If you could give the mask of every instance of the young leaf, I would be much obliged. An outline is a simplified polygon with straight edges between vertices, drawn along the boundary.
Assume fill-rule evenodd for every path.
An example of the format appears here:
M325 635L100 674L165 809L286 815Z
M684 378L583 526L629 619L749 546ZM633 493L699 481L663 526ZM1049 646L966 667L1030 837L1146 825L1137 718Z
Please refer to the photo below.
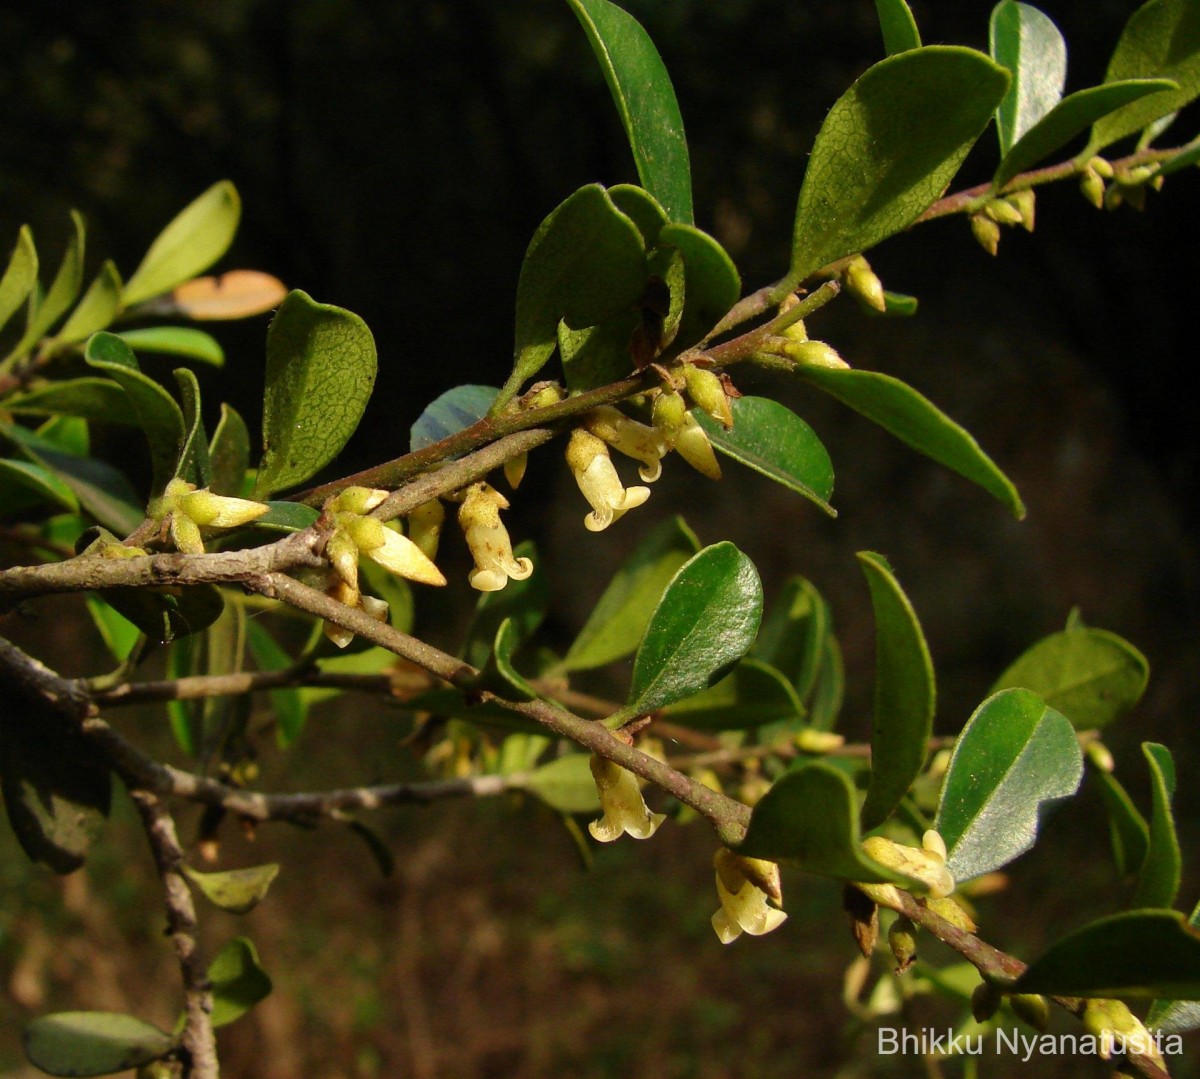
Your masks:
M28 226L21 226L14 249L0 282L0 329L2 329L25 301L37 283L38 259L31 231Z
M255 485L256 498L303 482L332 460L341 450L358 425L374 385L377 365L376 347L371 332L360 317L339 307L317 303L301 290L293 290L281 306L268 331L266 379L263 419L264 454Z
M804 701L812 691L820 671L831 620L828 605L815 587L803 577L792 577L785 584L781 593L767 610L752 654L779 670L793 685L800 700Z
M917 25L906 0L875 0L876 11L880 22L886 52L889 56L921 47L921 41Z
M6 401L6 410L18 415L45 416L68 415L96 421L137 426L139 421L124 390L115 382L109 379L93 377L81 377L47 383Z
M286 748L296 741L307 722L307 703L299 689L286 687L269 691L269 695L276 720L276 741L280 748ZM262 671L284 670L291 666L292 660L260 622L250 618L246 624L246 642L257 668Z
M1018 140L1060 101L1066 80L1067 52L1063 36L1050 18L1031 5L1010 0L1001 0L992 11L989 24L989 51L993 59L1013 75L1007 92L996 112L996 126L1002 154L1006 154Z
M1146 1026L1153 1030L1158 1030L1164 1033L1181 1033L1200 1027L1200 1002L1194 1001L1163 999L1155 999L1145 1019ZM1193 910L1187 924L1194 930L1200 929L1200 903Z
M1025 516L1025 508L1013 484L982 450L971 435L910 386L893 377L877 372L800 366L796 371L801 377L879 425L912 448L962 475L993 495L1019 519Z
M427 406L411 429L410 438L410 450L414 452L437 442L470 426L487 415L487 411L499 392L495 387L476 385L461 385L445 392Z
M933 664L915 612L882 555L862 551L857 555L870 587L876 625L876 676L871 741L872 774L862 813L863 826L871 830L883 823L895 808L921 770L927 754L935 706L935 685Z
M1100 768L1092 768L1089 773L1099 786L1107 808L1114 859L1118 872L1123 876L1135 873L1144 864L1149 841L1149 828L1144 818L1120 783L1114 776Z
M105 262L97 276L55 338L56 344L72 344L85 340L93 333L106 328L116 315L120 303L121 280L114 263L110 260Z
M108 1075L141 1067L161 1058L175 1046L175 1037L136 1017L118 1013L91 1011L59 1013L35 1018L26 1025L24 1033L24 1049L31 1063L44 1072L54 1076L84 1077Z
M717 450L815 503L832 518L837 515L829 502L834 482L832 463L824 446L808 424L784 406L769 398L746 396L730 401L735 425L728 431L697 408L693 414Z
M670 224L662 229L658 238L659 246L677 249L682 254L684 269L684 305L679 326L673 341L673 351L680 351L704 338L737 301L741 293L740 277L732 260L721 245L705 232L687 224Z
M254 908L266 895L280 868L275 862L252 867L216 872L202 872L185 865L182 872L210 902L221 909L234 914L245 914Z
M1180 885L1182 858L1170 802L1175 792L1175 766L1169 750L1165 746L1145 741L1142 746L1151 773L1152 807L1146 856L1139 872L1137 887L1132 902L1133 907L1149 908L1154 907L1169 908L1173 905Z
M520 631L512 618L505 618L497 629L490 652L471 688L476 692L485 691L507 700L527 701L538 698L538 693L514 667L512 658L521 644Z
M1007 689L988 698L972 716L956 742L942 790L935 827L948 847L947 867L958 882L995 870L1031 848L1035 842L1043 808L1074 794L1082 779L1082 755L1071 723L1027 689Z
M778 292L781 296L822 267L842 257L865 250L908 226L944 191L1004 95L1010 78L1006 70L980 53L958 46L929 46L898 53L871 67L835 104L824 121L813 148L798 201L791 270Z
M167 326L156 326L123 331L117 335L134 351L180 356L217 367L223 366L225 357L222 346L209 334L191 327Z
M220 275L194 278L174 288L170 297L172 313L178 312L193 320L199 321L240 319L264 313L278 306L285 298L288 291L282 282L270 274L247 270L232 270Z
M208 487L211 479L210 451L202 420L199 382L194 373L188 368L178 368L173 373L179 386L185 425L185 437L180 451L175 475L196 483L199 487Z
M1149 671L1147 660L1136 648L1120 637L1105 630L1084 627L1080 629L1060 631L1037 642L1004 671L992 687L992 691L1017 686L1033 691L1050 706L1067 716L1078 730L1102 727L1130 711L1141 697L1147 684Z
M260 965L255 947L247 937L236 937L225 945L209 966L207 975L212 985L213 1000L212 1021L214 1027L224 1026L237 1019L272 991L272 981Z
M1116 141L1141 130L1160 117L1178 110L1200 93L1200 11L1193 0L1150 0L1133 13L1126 24L1107 69L1105 83L1134 79L1166 78L1177 82L1178 89L1154 94L1107 115L1094 125L1085 155L1089 156Z
M840 713L844 694L844 669L840 644L830 632L826 635L816 682L810 696L806 700L808 711L808 726L816 730L827 731L833 729Z
M70 511L78 511L79 505L77 497L70 487L56 474L42 465L23 461L0 458L0 477L34 493L40 501L50 502Z
M268 501L269 511L252 522L252 528L284 533L300 531L312 525L319 515L319 510L296 502L282 501Z
M241 494L249 463L250 441L248 429L240 414L229 405L222 403L220 417L209 447L211 479L210 489L219 494L237 496Z
M748 558L730 542L722 542L703 549L682 566L663 593L650 621L635 658L627 714L642 715L690 696L716 683L748 650L758 630L762 611L762 587L757 571Z
M204 271L225 253L232 241L240 219L240 197L230 181L220 181L204 192L178 214L157 237L123 290L122 303L127 308L167 292Z
M523 788L535 795L552 808L561 813L591 813L599 810L600 804L595 781L589 766L589 755L585 753L571 753L536 768L524 781Z
M562 661L553 668L554 673L601 667L632 653L642 637L664 589L682 565L700 549L696 537L679 516L664 522L644 538L627 561L616 572Z
M711 731L742 730L760 727L780 721L789 723L803 718L804 710L794 688L781 673L758 659L744 658L737 663L730 673L710 688L667 707L665 711L671 722L689 729Z
M45 296L37 303L30 301L30 315L26 330L9 354L10 357L23 355L36 345L47 332L70 307L78 296L82 283L85 242L85 232L83 219L77 212L71 211L73 231L59 268Z
M1190 928L1181 913L1164 910L1134 910L1102 918L1062 937L1026 969L1013 988L1017 993L1040 993L1088 997L1165 997L1200 1000L1200 936Z
M604 73L627 134L642 185L659 201L672 221L691 225L693 218L689 154L682 119L670 79L657 50L643 28L632 16L607 0L568 0L580 21Z
M521 269L517 291L514 369L489 410L494 415L512 398L523 383L538 372L554 352L560 318L573 328L593 325L637 302L643 292L647 278L644 246L637 224L618 210L602 186L593 183L573 193L542 222L529 245Z
M99 597L90 594L85 597L85 603L93 622L110 653L119 662L123 662L128 658L141 635L139 630L127 619Z

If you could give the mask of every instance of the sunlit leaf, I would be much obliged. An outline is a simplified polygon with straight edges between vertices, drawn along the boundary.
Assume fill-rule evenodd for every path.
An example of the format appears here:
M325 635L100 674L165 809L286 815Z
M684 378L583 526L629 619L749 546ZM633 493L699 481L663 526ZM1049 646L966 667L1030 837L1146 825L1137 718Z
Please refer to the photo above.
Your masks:
M1067 65L1067 48L1062 35L1051 19L1033 5L1008 0L1001 0L992 11L989 24L989 50L993 59L1013 75L1007 93L996 111L996 126L1002 154L1006 154L1018 140L1060 101L1065 84Z
M33 348L75 301L82 285L83 264L85 245L85 232L83 219L77 212L71 211L73 230L58 270L46 293L38 303L31 303L29 320L24 333L9 353L10 357L23 355Z
M906 0L875 0L876 11L879 19L887 54L892 55L920 47L921 41L917 25Z
M183 873L211 903L221 909L234 914L244 914L253 909L266 895L280 868L275 862L246 868L214 872L201 872L189 866L183 866Z
M4 327L12 316L20 309L37 282L38 259L31 231L27 226L22 226L18 233L17 241L0 281L0 330Z
M523 784L523 789L528 790L552 808L562 813L592 813L601 809L595 781L589 766L589 755L585 753L571 753L538 767L527 776Z
M59 344L71 344L85 340L93 333L106 328L111 323L119 308L121 289L121 278L112 260L105 262L88 290L55 337L55 342Z
M168 326L157 326L122 331L117 334L134 352L146 352L183 357L218 367L224 364L224 352L219 342L203 331L190 327Z
M1142 747L1151 775L1152 813L1149 828L1146 855L1139 872L1137 886L1131 905L1144 908L1173 906L1181 882L1182 857L1171 805L1176 783L1175 766L1169 750L1158 743L1143 742Z

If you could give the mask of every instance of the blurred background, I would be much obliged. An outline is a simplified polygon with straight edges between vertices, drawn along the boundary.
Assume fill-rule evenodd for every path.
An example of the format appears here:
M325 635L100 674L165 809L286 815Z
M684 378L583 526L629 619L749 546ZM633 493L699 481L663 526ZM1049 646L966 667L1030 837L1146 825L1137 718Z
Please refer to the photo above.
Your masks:
M853 364L904 377L967 427L1022 490L1030 517L1017 524L984 494L819 396L739 373L741 389L776 394L813 424L834 457L838 521L732 463L720 486L670 468L647 507L599 538L582 529L583 503L553 450L536 457L509 520L515 538L536 538L557 589L548 641L564 647L629 549L667 512L683 513L705 543L731 537L755 559L770 594L791 573L810 577L830 600L847 655L847 735L866 734L873 664L870 604L852 552L886 552L919 611L939 670L939 730L956 732L1008 661L1079 606L1088 622L1123 634L1149 655L1153 681L1136 717L1110 734L1120 774L1146 805L1140 740L1166 741L1178 755L1184 851L1196 851L1197 578L1200 464L1194 393L1186 390L1197 286L1197 176L1185 173L1138 212L1097 213L1070 184L1039 192L1036 235L1006 230L997 260L978 248L963 218L927 224L870 255L887 287L920 297L920 315L909 321L868 320L847 300L809 323ZM347 472L405 452L408 427L433 397L460 382L500 384L510 364L513 302L522 253L540 219L580 184L637 179L606 87L571 11L557 0L380 2L361 0L119 0L95 4L1 2L0 244L29 222L44 254L60 250L71 206L88 218L90 269L110 255L127 277L161 226L212 181L231 178L244 198L243 228L223 266L261 269L366 318L381 353L375 400L339 467ZM306 834L281 825L226 845L229 865L280 859L285 867L269 901L245 919L211 918L209 945L241 930L255 938L278 992L223 1036L225 1074L266 1079L401 1076L763 1077L837 1073L863 1035L841 1002L841 973L853 955L833 887L798 875L787 878L789 923L772 937L721 948L710 933L712 839L702 827L672 828L651 844L615 843L585 873L556 818L533 805L439 805L387 814L378 821L397 863L387 879L345 828ZM698 223L727 246L749 291L782 275L806 152L829 105L883 50L869 0L625 0L654 38L673 77L690 140ZM178 1000L142 842L123 802L85 871L61 880L26 864L7 832L0 840L0 1076L25 1075L17 1031L29 1014L77 1006L130 1010L169 1026ZM1122 903L1094 793L1084 792L983 910L987 939L1028 958L1053 934ZM264 783L287 789L387 780L411 773L396 714L360 703L326 715L284 760L263 760ZM1098 82L1132 2L1047 0L1071 47L1068 92ZM217 328L229 359L223 371L199 371L209 409L225 398L257 425L266 320ZM103 660L76 603L46 603L16 635L66 675L97 673ZM988 3L912 3L925 40L986 47ZM419 596L418 622L440 646L456 647L471 604L461 555L445 594ZM988 131L954 187L985 181L996 159ZM860 1074L920 1074L920 1061L866 1054ZM129 715L129 731L170 757L160 717ZM1094 1062L1055 1059L1045 1074L1101 1075ZM1179 119L1169 146L1195 133L1195 110ZM1190 906L1200 883L1192 867L1180 900Z

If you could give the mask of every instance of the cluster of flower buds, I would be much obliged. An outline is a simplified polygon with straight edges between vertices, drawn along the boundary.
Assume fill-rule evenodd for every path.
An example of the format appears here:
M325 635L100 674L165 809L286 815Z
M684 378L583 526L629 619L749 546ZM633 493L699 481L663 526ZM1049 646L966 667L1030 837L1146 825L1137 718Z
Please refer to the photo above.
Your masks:
M917 881L923 886L926 894L934 900L949 896L954 891L955 883L946 865L946 847L940 835L936 831L930 830L923 835L921 848L901 845L883 836L872 836L863 841L863 851L882 865Z
M810 339L804 321L799 319L787 325L773 347L799 366L821 367L846 369L850 366L833 347L825 342ZM864 289L869 295L875 291L861 270L852 277L856 283L854 287ZM780 313L785 314L800 303L796 295L789 295L780 306ZM882 298L883 292L881 283L863 259L863 264L870 276L878 285L878 294Z
M1139 211L1144 209L1147 189L1160 190L1166 180L1158 167L1153 165L1140 165L1132 168L1114 171L1113 182L1108 186L1104 196L1104 208L1112 210L1126 202Z
M867 309L882 313L886 312L887 306L884 288L880 279L870 266L869 262L861 254L852 257L843 268L840 276L843 285L857 301Z
M723 944L729 944L743 934L762 935L779 927L788 917L781 909L782 897L779 866L772 862L739 855L722 847L715 855L716 886L721 907L711 918L712 927Z
M204 552L202 529L227 529L245 526L268 512L269 507L262 503L216 494L180 478L174 478L168 482L162 495L150 503L149 517L158 523L167 522L172 541L178 551L188 554L200 554Z
M1105 205L1106 182L1114 177L1114 171L1110 163L1103 158L1097 156L1091 158L1086 164L1080 174L1080 189L1085 198L1097 209L1103 209Z
M981 208L970 216L970 224L974 237L989 254L996 256L1001 236L1001 227L1021 227L1030 232L1034 231L1036 212L1036 195L1032 189L1025 189L1003 196L987 200Z

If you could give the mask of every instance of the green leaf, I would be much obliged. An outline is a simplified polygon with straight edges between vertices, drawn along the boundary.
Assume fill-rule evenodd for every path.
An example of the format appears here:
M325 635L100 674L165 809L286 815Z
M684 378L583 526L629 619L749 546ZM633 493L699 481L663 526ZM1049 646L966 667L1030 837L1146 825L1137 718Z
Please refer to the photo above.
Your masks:
M175 474L201 487L209 487L211 476L210 452L206 433L202 422L200 389L198 379L190 369L178 368L173 372L180 390L180 396L185 424L185 438L181 447Z
M917 616L883 556L862 551L857 556L869 583L876 624L876 676L871 741L872 774L862 814L864 828L875 828L887 819L923 768L931 733L936 694L933 665Z
M892 55L921 47L921 40L915 20L905 0L874 0L882 32L885 48L888 55Z
M138 417L122 387L111 379L87 376L46 383L5 402L5 409L15 414L38 416L71 415L94 421L138 426Z
M1176 155L1169 160L1164 162L1160 165L1159 172L1165 176L1190 167L1200 161L1200 136L1193 139Z
M877 311L873 308L865 308L869 314L873 313L874 317L897 317L904 318L916 316L920 302L917 297L888 290L884 290L885 311L881 312Z
M492 653L499 629L506 620L512 619L513 648L528 639L542 622L550 601L550 585L535 546L531 541L523 541L514 548L514 556L531 558L535 571L525 580L511 580L503 590L484 593L480 596L467 631L461 655L466 662L476 667L482 667Z
M35 1018L26 1025L24 1033L24 1049L31 1063L50 1075L71 1077L102 1076L141 1067L161 1058L175 1047L175 1037L136 1017L118 1013L91 1011L59 1013Z
M798 720L803 716L804 710L794 688L780 672L758 659L744 658L736 664L730 673L710 688L667 707L665 711L671 722L690 729L710 731L745 730L781 721L788 722Z
M89 613L108 650L118 662L123 662L128 658L141 635L139 630L127 619L99 597L90 594L85 596L85 603Z
M1179 89L1146 97L1100 119L1094 126L1085 155L1089 156L1116 141L1140 131L1157 119L1182 107L1200 93L1200 6L1193 0L1149 0L1129 18L1106 71L1105 83L1136 79L1163 78L1175 81Z
M910 386L893 377L878 372L811 367L796 368L800 376L880 426L912 448L962 475L992 494L1019 519L1025 516L1025 508L1013 484L982 450L971 435Z
M1141 745L1151 773L1152 808L1146 856L1139 872L1137 887L1132 902L1133 907L1154 907L1169 908L1174 904L1181 880L1182 857L1171 806L1176 780L1174 763L1168 748L1157 743L1145 742Z
M636 303L644 292L647 276L644 246L637 225L617 209L603 187L593 183L573 193L542 222L527 249L518 281L514 359L514 370L490 408L493 416L512 398L523 383L538 372L554 352L560 318L573 328L594 325Z
M152 494L158 495L175 474L185 436L185 426L182 411L172 396L158 383L141 372L133 353L121 338L103 331L96 334L88 341L85 351L85 361L117 382L126 393L149 443L153 473Z
M266 895L280 868L275 862L257 866L217 872L202 872L185 865L181 871L211 903L221 909L234 914L245 914L254 908Z
M883 867L861 851L858 796L851 781L844 771L820 760L792 768L779 779L754 807L744 841L737 850L742 855L798 865L808 872L850 881L906 883L908 879Z
M656 198L643 188L632 184L621 184L607 188L608 194L615 207L636 223L642 237L645 248L648 252L657 245L662 228L666 225L668 220L666 212Z
M671 81L655 46L638 21L609 0L568 0L583 26L608 83L631 146L642 185L659 201L672 221L690 224L693 219L689 155L682 119Z
M252 522L252 528L284 533L301 531L313 524L319 515L319 510L301 503L285 501L268 501L269 511Z
M1007 689L988 698L972 716L956 742L942 790L935 826L948 847L947 866L956 881L964 881L1001 867L1034 846L1043 807L1075 794L1082 779L1082 755L1071 723L1027 689Z
M222 403L220 417L209 447L211 479L210 489L218 494L238 496L242 493L246 472L249 466L250 440L248 428L240 415L232 406Z
M673 351L677 352L696 343L710 333L718 322L734 306L741 294L741 280L733 261L717 240L700 230L688 224L670 224L663 228L657 240L660 247L677 249L684 259L684 305L679 327L673 341Z
M589 766L589 753L570 753L537 768L524 779L523 788L560 813L592 813L600 810L600 803L595 782Z
M359 424L373 387L378 363L373 335L360 317L338 307L316 303L305 293L296 289L283 301L268 331L266 381L263 420L264 453L255 488L258 497L302 483L337 456Z
M211 585L204 584L180 588L170 587L159 590L149 589L107 589L100 593L103 599L139 629L152 643L163 644L203 631L219 617L224 608L224 601L219 589Z
M26 330L9 354L9 358L23 355L33 348L74 302L81 289L85 243L84 219L75 211L71 211L73 230L61 263L49 288L40 302L31 302L29 319Z
M1119 913L1092 922L1054 942L1017 980L1014 990L1019 993L1041 993L1087 997L1171 997L1179 999L1200 999L1200 934L1190 928L1180 912L1161 910L1139 910Z
M105 262L97 276L55 338L55 344L72 344L85 340L93 333L106 328L113 320L119 308L121 288L121 279L114 263L110 260Z
M1060 631L1037 642L1004 671L993 686L992 691L1018 686L1035 692L1049 705L1068 717L1078 730L1102 727L1130 711L1140 699L1147 685L1149 670L1147 661L1141 652L1120 637L1105 630L1084 627L1079 629Z
M1122 876L1136 872L1144 863L1149 840L1149 827L1123 787L1115 777L1101 768L1092 768L1089 773L1100 787L1107 809L1115 864L1118 871Z
M562 661L552 669L554 673L590 669L607 665L632 653L645 632L655 608L667 585L682 565L700 549L698 541L681 517L676 516L662 523L643 539L630 557L616 572Z
M720 680L732 664L747 653L759 628L762 610L762 589L758 573L748 558L730 542L722 542L703 549L680 568L665 590L650 620L635 659L627 714L642 715L693 695Z
M276 740L280 748L286 748L294 743L305 727L307 720L307 703L299 690L291 687L269 690L269 695L276 720ZM279 645L271 634L256 619L248 619L246 626L247 635L246 641L257 668L262 671L286 670L292 663L291 657Z
M220 181L201 194L168 224L154 241L122 292L122 303L128 308L166 292L206 270L226 252L237 230L241 210L240 197L230 181Z
M832 730L839 716L844 697L844 670L841 649L836 638L830 632L825 639L816 682L810 696L806 700L808 711L808 725L814 729L824 731Z
M907 227L944 191L1006 92L1009 74L981 53L955 46L927 46L899 53L874 65L835 104L824 121L813 148L798 201L791 270L777 294L785 294L817 270L841 257L865 250Z
M453 688L433 690L410 699L405 704L406 709L416 712L427 712L439 717L448 717L510 733L514 732L537 735L545 732L546 728L535 721L514 712L491 700L481 701L477 693Z
M1169 80L1125 80L1079 91L1062 100L1044 117L1026 132L1004 156L992 180L992 188L999 189L1015 176L1041 161L1092 125L1096 120L1148 95L1159 93L1174 86Z
M70 487L52 471L38 464L16 460L0 458L0 478L9 480L39 496L39 500L52 503L71 511L79 510L78 499Z
M272 981L260 965L255 947L247 937L235 937L222 949L209 966L207 975L212 984L213 1001L212 1022L214 1027L224 1026L236 1020L272 991Z
M1012 77L1007 93L996 111L996 126L1002 155L1008 153L1016 142L1060 101L1066 80L1067 50L1063 36L1050 18L1031 5L1010 0L1001 0L992 11L989 24L989 51L993 59L1008 70Z
M829 503L834 483L833 468L827 451L809 425L784 406L769 398L746 396L731 400L734 425L729 432L697 408L692 414L707 433L713 446L722 453L812 501L833 518L837 514Z
M499 392L495 387L479 385L461 385L445 392L427 406L411 429L410 438L410 451L415 451L436 443L472 425L485 417L491 404Z
M557 339L567 387L573 392L581 392L601 386L622 378L631 373L635 366L631 351L631 339L642 321L636 309L619 312L595 326L574 330L561 321L558 326Z
M117 335L135 351L180 356L217 367L223 366L225 357L222 346L209 333L190 327L159 326L122 331Z
M828 605L815 587L803 577L794 576L785 583L783 590L767 610L752 654L779 670L793 685L801 701L806 700L816 683L820 670L831 621Z
M1145 1019L1146 1026L1167 1033L1181 1033L1200 1027L1200 1003L1193 1001L1187 1001L1164 999L1155 999ZM1193 930L1200 929L1200 903L1194 909L1187 923Z
M37 283L38 259L31 231L28 226L22 226L19 231L17 241L0 283L0 330L4 327L24 302Z
M487 691L505 700L526 701L536 699L539 694L513 666L512 658L521 643L520 630L512 618L505 618L497 629L490 652L471 688L475 692Z

